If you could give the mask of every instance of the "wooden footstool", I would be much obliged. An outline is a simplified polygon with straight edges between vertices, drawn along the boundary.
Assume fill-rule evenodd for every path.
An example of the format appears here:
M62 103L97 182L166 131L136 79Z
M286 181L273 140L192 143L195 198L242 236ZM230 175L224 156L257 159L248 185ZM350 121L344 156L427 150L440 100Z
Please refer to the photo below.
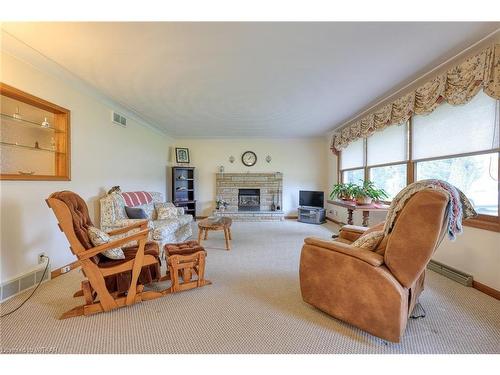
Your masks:
M211 284L210 280L205 280L204 277L206 253L205 249L195 241L187 241L187 242L175 244L166 244L164 247L165 254L167 257L168 275L171 281L172 281L171 292L174 292L186 290ZM197 280L191 281L193 272L197 275ZM182 283L180 283L179 277L182 277Z
M232 239L231 229L232 219L227 217L219 217L217 218L207 218L202 220L198 222L199 233L198 234L198 241L201 245L202 238L207 241L209 231L216 231L223 230L225 239L226 250L230 250L230 242Z

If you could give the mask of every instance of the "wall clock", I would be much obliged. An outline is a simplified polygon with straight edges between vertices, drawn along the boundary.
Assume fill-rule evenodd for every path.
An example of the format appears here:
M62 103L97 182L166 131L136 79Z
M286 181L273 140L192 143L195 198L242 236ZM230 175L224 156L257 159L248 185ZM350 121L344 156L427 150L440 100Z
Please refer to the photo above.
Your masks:
M247 151L243 153L242 158L242 162L244 165L249 167L255 165L257 160L257 157L255 153L251 151Z

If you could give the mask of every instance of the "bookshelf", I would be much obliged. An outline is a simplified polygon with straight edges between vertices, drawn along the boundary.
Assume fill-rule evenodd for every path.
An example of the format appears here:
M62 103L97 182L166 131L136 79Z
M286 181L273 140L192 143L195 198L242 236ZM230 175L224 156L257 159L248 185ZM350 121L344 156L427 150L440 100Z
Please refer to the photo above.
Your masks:
M178 207L183 207L186 214L191 214L196 220L196 211L195 188L195 180L194 167L177 167L172 167L172 202Z

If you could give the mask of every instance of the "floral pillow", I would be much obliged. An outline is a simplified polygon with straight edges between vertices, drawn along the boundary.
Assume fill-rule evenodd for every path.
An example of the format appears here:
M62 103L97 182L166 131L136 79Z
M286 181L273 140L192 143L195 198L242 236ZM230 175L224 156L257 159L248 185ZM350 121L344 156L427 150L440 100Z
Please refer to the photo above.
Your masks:
M384 237L384 231L373 231L371 232L363 235L356 240L350 245L352 246L360 248L371 251L374 251L377 247Z
M173 206L158 206L156 210L157 212L157 219L160 220L170 219L175 218L178 216L178 212L177 207Z
M87 230L91 243L95 246L103 245L111 241L111 237L106 233L98 228L94 227L89 227ZM102 253L105 256L110 259L117 260L121 259L125 259L125 256L121 248L112 248L114 249L109 249Z

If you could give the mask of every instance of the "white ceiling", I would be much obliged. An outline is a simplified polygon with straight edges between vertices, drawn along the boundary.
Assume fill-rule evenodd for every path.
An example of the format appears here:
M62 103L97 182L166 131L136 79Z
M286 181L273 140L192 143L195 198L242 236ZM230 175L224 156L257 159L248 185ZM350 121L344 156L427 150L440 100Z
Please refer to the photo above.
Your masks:
M498 23L168 23L3 23L2 28L116 101L133 110L173 137L300 137L322 135L350 118L375 100L437 65L498 28Z

